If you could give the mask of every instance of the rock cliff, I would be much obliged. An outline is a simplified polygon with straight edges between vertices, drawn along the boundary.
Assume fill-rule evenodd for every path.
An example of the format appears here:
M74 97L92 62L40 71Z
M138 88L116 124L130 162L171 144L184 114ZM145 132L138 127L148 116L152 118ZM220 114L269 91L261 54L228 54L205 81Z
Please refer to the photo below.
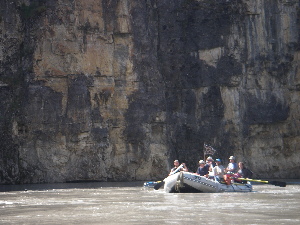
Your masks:
M160 179L167 175L174 159L186 162L191 170L195 171L199 160L203 158L203 143L209 143L218 150L214 156L223 159L225 165L230 155L235 155L239 161L245 161L258 178L299 178L300 115L300 3L296 0L122 0L0 0L0 97L1 101L0 116L0 183L27 183L60 182L79 180L122 181Z

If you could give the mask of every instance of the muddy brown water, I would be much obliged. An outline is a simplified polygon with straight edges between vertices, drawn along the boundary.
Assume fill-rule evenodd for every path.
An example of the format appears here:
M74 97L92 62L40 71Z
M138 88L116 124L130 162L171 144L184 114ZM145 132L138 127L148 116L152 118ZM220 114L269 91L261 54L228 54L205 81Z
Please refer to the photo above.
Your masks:
M253 184L253 192L247 193L164 193L163 189L157 190L143 187L143 182L107 183L42 184L32 185L0 185L0 224L126 224L208 224L300 224L300 180L289 182L285 188L262 184Z

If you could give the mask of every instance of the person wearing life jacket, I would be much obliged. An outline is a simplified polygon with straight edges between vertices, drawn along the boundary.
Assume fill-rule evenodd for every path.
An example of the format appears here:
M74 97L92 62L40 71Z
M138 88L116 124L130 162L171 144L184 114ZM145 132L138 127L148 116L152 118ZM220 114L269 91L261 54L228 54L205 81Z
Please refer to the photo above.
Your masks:
M229 159L230 161L228 165L225 170L226 174L224 176L224 181L225 181L227 185L231 184L231 179L232 181L233 174L237 173L238 169L238 166L236 162L235 164L235 158L234 156L230 156Z
M235 173L233 177L234 177L236 182L246 183L248 181L241 181L237 179L239 178L250 178L251 180L253 173L250 169L246 168L244 162L239 162L238 164L239 170Z
M173 174L175 170L176 171L180 165L179 160L174 160L174 166L171 170L169 175ZM177 172L184 171L184 172L188 172L188 168L187 168L185 163L182 163L182 168L177 171Z
M213 170L214 178L218 181L223 181L223 177L225 173L225 169L221 162L221 159L216 159L215 161L216 165L217 166L213 167L212 172Z
M207 157L206 161L206 165L208 168L210 172L211 172L213 168L215 165L213 158L210 156L208 157Z
M196 172L197 175L208 177L209 172L209 168L206 166L206 164L204 160L200 160L199 162L199 166Z

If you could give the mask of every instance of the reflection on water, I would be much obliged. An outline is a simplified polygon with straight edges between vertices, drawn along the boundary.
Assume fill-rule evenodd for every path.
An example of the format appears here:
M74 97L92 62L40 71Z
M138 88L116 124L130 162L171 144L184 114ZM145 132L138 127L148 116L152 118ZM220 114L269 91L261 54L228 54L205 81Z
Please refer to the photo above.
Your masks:
M291 182L284 188L271 185L254 185L254 192L246 193L202 193L176 194L164 193L162 189L157 191L150 188L142 188L143 182L113 183L85 183L22 185L0 186L0 224L116 224L198 224L202 223L211 224L300 224L299 210L300 200L300 182Z

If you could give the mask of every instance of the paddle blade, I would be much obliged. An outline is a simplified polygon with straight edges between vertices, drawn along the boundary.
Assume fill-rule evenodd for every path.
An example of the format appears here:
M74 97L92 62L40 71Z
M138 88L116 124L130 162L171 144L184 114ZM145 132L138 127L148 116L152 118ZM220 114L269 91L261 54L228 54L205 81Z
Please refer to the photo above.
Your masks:
M163 186L164 185L164 181L158 181L158 182L155 186L154 184L154 189L157 190Z
M282 187L286 187L286 182L276 181L269 181L268 183L273 185Z
M152 188L158 183L154 181L149 181L151 182L145 182L143 186L143 187L147 187Z

